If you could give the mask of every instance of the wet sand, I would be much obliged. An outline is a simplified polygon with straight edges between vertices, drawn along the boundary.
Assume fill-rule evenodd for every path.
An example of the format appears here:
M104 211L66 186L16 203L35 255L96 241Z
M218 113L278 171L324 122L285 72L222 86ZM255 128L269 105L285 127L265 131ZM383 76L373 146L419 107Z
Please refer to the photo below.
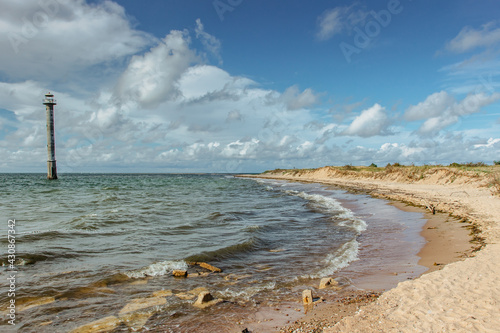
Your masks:
M256 312L247 323L243 323L237 326L236 331L240 331L246 328L252 333L265 332L293 332L302 330L304 332L321 332L325 329L333 326L344 318L356 314L360 308L374 301L385 291L395 287L400 282L405 280L397 276L393 267L388 266L383 270L375 271L368 275L355 277L352 282L356 287L341 291L319 290L309 286L313 291L315 297L321 297L325 300L317 304L304 315L305 310L299 295L297 301L273 307L263 307ZM460 220L443 213L433 214L420 207L415 207L399 201L393 201L388 203L406 212L423 213L426 222L420 234L425 238L425 244L418 254L420 258L418 264L426 267L424 274L442 269L447 264L460 260L469 256L473 249L470 242L471 238L469 231Z
M496 262L500 251L500 227L497 220L500 215L500 198L496 192L496 187L490 185L498 173L496 169L484 173L443 167L428 168L421 171L419 175L409 168L398 168L384 172L350 172L337 168L325 167L312 170L280 170L274 173L264 175L263 178L281 179L321 183L366 192L376 197L405 202L424 207L432 205L436 210L458 217L472 232L474 252L467 258L460 258L460 252L457 261L445 265L447 256L435 258L427 257L427 252L438 253L439 246L434 250L424 249L420 254L426 259L421 261L435 270L418 278L399 283L396 287L385 292L375 301L361 308L352 315L347 314L337 323L331 321L324 325L324 332L435 332L439 331L474 332L497 332L500 325L500 286L498 282L500 267ZM436 225L430 225L423 230L432 247L441 241L442 247L450 248L444 233L446 222Z

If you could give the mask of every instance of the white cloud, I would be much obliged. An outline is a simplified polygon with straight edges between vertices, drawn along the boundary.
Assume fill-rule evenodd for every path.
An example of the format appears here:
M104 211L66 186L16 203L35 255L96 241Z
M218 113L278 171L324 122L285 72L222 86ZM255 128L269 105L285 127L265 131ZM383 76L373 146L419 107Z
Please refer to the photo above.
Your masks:
M222 156L227 157L246 157L244 158L253 157L257 157L256 151L260 141L254 138L249 141L243 142L239 140L230 143L225 146L221 153Z
M499 143L500 143L500 138L492 139L494 138L489 138L486 143L482 144L475 144L474 147L477 148L489 148L493 147Z
M425 152L426 148L424 147L409 147L405 144L391 143L384 143L380 148L378 153L381 155L387 155L386 160L389 155L395 161L403 161L421 154L421 153Z
M308 152L312 151L315 147L313 142L309 141L306 141L302 143L296 148L298 152L299 156L306 156Z
M294 86L287 88L283 94L281 95L281 99L285 104L288 110L297 110L305 108L310 107L319 102L319 96L315 94L313 90L309 88L306 89L302 92L300 92L298 86L294 85Z
M435 117L441 115L443 111L455 103L455 99L446 92L442 91L440 92L432 94L425 99L425 101L421 102L414 106L413 105L408 108L404 115L405 119L409 121L413 121Z
M184 98L188 100L194 100L198 103L200 99L209 100L213 100L218 98L222 99L229 96L239 95L245 89L255 84L255 82L249 79L242 77L233 77L225 71L215 66L203 65L198 65L189 68L183 73L178 82L178 86Z
M21 80L28 78L33 79L60 78L70 72L76 72L90 66L115 60L136 53L151 43L154 39L151 35L134 29L126 15L123 7L112 1L105 1L90 5L83 1L71 1L3 0L0 15L0 35L4 36L0 41L0 70L14 79Z
M317 37L321 40L326 40L337 34L341 32L343 28L342 17L342 12L344 11L342 7L331 9L326 11L318 18L318 22L319 30L317 33Z
M340 33L345 30L351 29L360 22L364 20L368 14L366 11L359 9L355 9L355 4L350 6L344 6L326 10L317 19L318 30L315 36L320 40L327 40Z
M223 62L220 54L221 50L221 42L215 37L204 31L204 27L199 17L196 21L196 29L195 27L196 38L198 38L206 49L217 58L219 65L222 65Z
M440 131L450 125L455 123L463 116L479 112L482 108L495 102L500 99L500 93L495 93L488 95L482 92L475 94L470 94L459 102L456 101L454 97L443 91L432 94L426 98L426 100L414 106L410 106L405 113L405 118L410 121L426 119L417 132L422 135L435 135Z
M446 44L446 49L453 52L460 53L466 52L480 47L490 48L496 44L500 43L500 28L496 28L496 22L490 22L482 25L481 29L475 29L469 26L465 27L460 31L458 35Z
M379 135L386 135L391 134L388 128L390 122L385 112L385 108L378 104L374 104L371 108L364 110L360 115L356 117L346 130L341 133L344 135L348 135L364 137L369 137Z
M164 101L177 98L180 94L178 86L178 81L183 73L187 70L190 64L196 59L195 54L189 47L190 40L188 35L184 32L174 30L169 33L158 45L145 54L132 57L132 58L125 72L121 75L115 88L115 97L118 102L122 103L130 101L134 101L144 108L154 108Z
M0 82L0 94L1 108L6 109L11 111L15 111L16 115L21 117L20 120L27 120L33 117L33 115L37 113L42 105L43 96L46 92L41 84L35 81L30 80L25 82L12 83Z
M20 54L18 58L5 54L13 50L3 48L0 57L10 82L0 82L0 119L0 153L5 158L0 162L1 171L45 171L46 151L45 111L41 101L46 90L65 71L77 70L84 75L69 76L76 92L81 83L97 73L96 67L106 70L100 74L108 81L92 80L97 83L90 97L86 94L72 94L63 89L56 89L56 156L61 172L84 171L112 171L123 164L125 171L159 172L174 171L257 171L274 167L310 167L331 164L334 155L336 164L358 164L429 161L429 155L439 163L459 156L464 160L487 160L500 154L500 139L493 139L499 125L492 124L488 133L463 133L463 137L439 135L439 129L497 100L499 94L472 94L458 102L446 92L434 93L424 101L408 109L405 116L410 121L423 121L421 132L438 134L412 143L409 129L386 146L383 135L389 135L393 118L385 108L377 104L359 113L353 113L364 101L328 111L316 106L320 101L320 95L311 89L299 90L298 86L291 86L283 92L263 88L256 82L244 77L234 76L219 67L203 64L204 60L191 43L187 31L172 31L162 40L157 40L133 28L122 7L110 1L102 1L91 5L75 0L70 7L60 0L57 14L25 44L20 44L19 48L33 51L39 62L31 62L31 54ZM37 1L6 1L10 14L0 13L0 32L13 27L22 29L22 16L32 17L40 8ZM195 33L208 53L220 54L220 44L216 38L205 32L201 21L197 21ZM342 33L364 19L362 11L347 6L339 17ZM327 39L337 33L335 22L326 20L323 32ZM39 76L32 76L26 65L36 69ZM42 42L61 53L46 50ZM330 123L332 112L339 118ZM47 78L43 74L44 69L51 72ZM87 48L95 48L88 52L81 51ZM9 43L7 38L0 45Z

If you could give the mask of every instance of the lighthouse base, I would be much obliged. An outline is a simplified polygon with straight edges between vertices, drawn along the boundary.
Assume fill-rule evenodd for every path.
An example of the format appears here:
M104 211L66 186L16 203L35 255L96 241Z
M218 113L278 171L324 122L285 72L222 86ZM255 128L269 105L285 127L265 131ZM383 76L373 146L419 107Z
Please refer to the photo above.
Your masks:
M55 160L53 161L47 161L48 172L47 179L55 179L59 178L57 176L56 162Z

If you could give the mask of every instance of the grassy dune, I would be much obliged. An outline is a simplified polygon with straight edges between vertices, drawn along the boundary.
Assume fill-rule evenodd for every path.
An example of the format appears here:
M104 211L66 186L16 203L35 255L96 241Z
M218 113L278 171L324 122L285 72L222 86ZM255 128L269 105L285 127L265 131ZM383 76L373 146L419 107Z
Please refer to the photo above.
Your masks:
M482 163L465 163L463 164L453 163L448 166L436 165L412 166L406 166L395 163L382 167L377 167L376 165L366 166L354 166L350 165L340 166L327 166L315 169L277 169L263 172L264 175L274 175L300 177L305 177L314 175L328 178L339 177L349 179L376 179L407 183L460 184L479 183L480 186L489 187L496 195L500 194L500 165L486 165Z

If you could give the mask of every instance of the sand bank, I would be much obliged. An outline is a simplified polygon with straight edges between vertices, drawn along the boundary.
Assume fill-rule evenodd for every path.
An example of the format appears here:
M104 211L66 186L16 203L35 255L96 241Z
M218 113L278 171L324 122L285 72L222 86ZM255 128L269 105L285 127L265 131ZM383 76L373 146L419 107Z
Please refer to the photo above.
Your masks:
M441 269L424 275L417 279L399 283L398 286L384 293L374 302L361 308L355 315L344 317L331 328L326 328L325 332L497 332L500 325L500 266L497 259L500 254L500 226L498 222L500 215L500 198L492 185L493 174L474 171L463 171L450 168L434 168L422 170L417 174L404 168L376 173L342 170L335 168L325 167L312 170L282 170L257 176L265 178L293 180L324 183L354 190L366 191L373 196L406 202L421 206L433 206L438 211L449 213L466 220L475 231L481 230L480 234L476 234L476 249L482 248L468 258L446 265ZM437 229L427 229L431 232Z

